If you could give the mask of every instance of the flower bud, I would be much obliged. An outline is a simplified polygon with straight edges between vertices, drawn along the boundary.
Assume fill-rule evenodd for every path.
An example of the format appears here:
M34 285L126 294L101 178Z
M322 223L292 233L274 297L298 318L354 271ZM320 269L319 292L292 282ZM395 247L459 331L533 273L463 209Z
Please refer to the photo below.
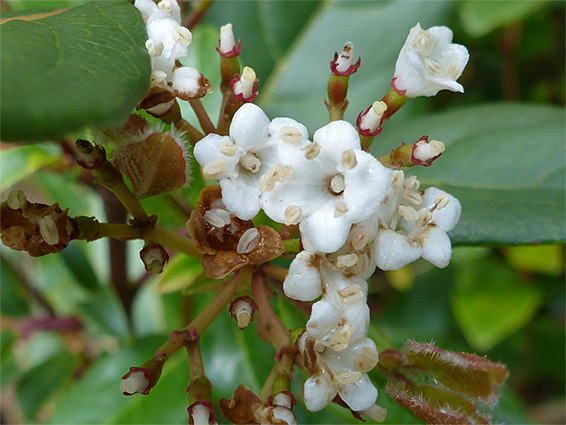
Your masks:
M241 77L237 75L230 83L230 87L233 94L239 101L244 102L251 102L257 97L258 81L255 73L253 69L249 67L245 67L242 73Z
M146 371L141 368L130 368L130 371L125 375L124 375L120 384L120 389L124 395L132 395L138 393L142 394L146 394L149 392L150 380L146 375Z
M209 80L205 77L196 69L191 67L184 66L176 68L173 72L172 81L172 89L177 97L183 100L188 100L202 98L213 91Z
M106 159L106 152L102 147L96 146L86 140L81 139L77 139L75 143L76 152L77 156L77 163L82 167L88 170L97 169Z
M189 406L187 410L189 415L189 425L216 425L217 423L212 404L207 400L199 400Z
M127 177L132 185L132 190L137 200L153 196L182 187L190 181L190 169L189 154L186 147L186 143L178 132L172 131L167 133L147 130L127 144L122 145L112 156L112 161Z
M241 47L241 39L236 47L232 26L232 24L228 23L220 28L220 38L219 45L217 49L218 53L223 57L228 58L239 56Z
M340 54L336 53L335 54L333 61L330 62L330 68L333 75L342 76L349 76L355 73L358 69L361 63L361 58L358 58L358 61L353 65L353 45L351 42L347 42L344 46Z
M158 274L162 272L163 268L168 261L169 260L169 256L161 244L153 243L151 244L147 244L140 252L140 257L144 264L146 271L151 273Z
M356 124L361 135L373 137L379 134L382 130L382 123L384 119L387 106L384 101L376 101L369 108L364 111L360 112L356 121Z
M250 297L246 295L235 298L230 305L229 310L231 317L237 321L238 328L241 330L247 327L254 317L255 312L258 308L256 302Z
M445 145L441 142L436 140L432 140L428 143L428 136L424 136L413 145L412 153L412 157L413 163L417 165L430 166L434 160L436 160L445 150Z

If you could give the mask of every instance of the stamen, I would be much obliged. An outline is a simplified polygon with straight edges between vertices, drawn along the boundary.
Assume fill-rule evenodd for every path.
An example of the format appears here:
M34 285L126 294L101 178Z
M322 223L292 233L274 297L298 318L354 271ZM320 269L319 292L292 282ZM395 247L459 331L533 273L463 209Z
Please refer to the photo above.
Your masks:
M354 253L350 253L352 254L342 255L337 257L336 266L341 269L346 269L344 268L350 267L356 264L358 260L358 256Z
M265 174L261 176L259 183L259 188L261 193L269 192L273 190L276 183L283 180L287 180L293 178L294 174L294 169L291 165L283 164L278 164Z
M227 164L224 162L219 160L215 160L210 162L203 168L203 173L206 178L218 178L227 168Z
M192 41L192 35L190 31L186 28L182 26L178 26L175 30L173 36L174 40L182 47L186 47L190 45Z
M417 191L418 190L420 186L420 182L417 178L416 176L411 176L407 178L406 177L404 184L405 190L413 191Z
M330 191L332 194L337 196L343 193L345 189L345 184L344 177L340 174L335 174L337 175L333 176L329 183L329 187Z
M287 207L284 213L285 219L285 224L288 225L294 225L299 223L302 218L302 210L300 207L296 206L291 206Z
M418 218L416 222L417 227L425 227L432 219L432 215L428 209L424 208L422 208L418 213Z
M419 212L416 211L413 207L402 205L400 205L398 209L399 215L401 215L405 220L410 221L416 221L419 217Z
M360 354L356 358L354 361L354 367L361 372L366 373L374 369L378 362L378 357L372 349L368 347L363 347Z
M242 235L238 243L236 251L239 254L245 254L249 253L255 249L258 245L260 240L260 235L259 231L255 228L250 228Z
M449 197L443 194L440 194L435 197L434 202L436 209L436 210L440 210L446 207L450 201Z
M420 205L422 202L422 195L418 192L417 191L405 190L403 194L403 198L408 202L416 205Z
M214 208L210 210L205 212L204 217L206 221L210 224L215 227L222 228L226 225L231 223L230 217L230 213L225 210L221 209Z
M415 42L415 46L418 50L420 54L424 55L428 55L432 50L433 44L431 39L430 36L427 31L422 31L420 35L417 38Z
M403 171L399 170L396 170L391 173L392 177L392 186L393 190L396 190L403 186L404 182L404 175Z
M281 128L280 133L281 140L284 142L295 145L298 144L301 139L301 134L299 130L295 127L289 126L285 126Z
M343 152L341 162L345 169L350 170L356 167L357 165L357 160L354 152L352 148Z
M45 216L39 220L39 225L40 233L43 239L43 241L49 245L54 245L58 244L60 239L59 236L59 232L57 228L56 224L52 216Z
M148 53L151 57L155 57L160 56L163 52L164 47L162 42L161 41L157 41L150 39L148 39L145 44L146 50L147 48Z
M231 157L235 156L238 152L238 148L234 143L226 141L225 141L220 144L220 153L221 153L226 156Z
M235 83L233 90L235 95L241 94L245 100L251 97L253 93L253 89L256 79L256 75L254 70L249 67L244 67L240 80Z
M359 284L352 284L347 287L337 292L343 299L345 304L354 304L364 299L364 294Z
M443 68L441 64L434 60L429 58L425 58L424 61L425 66L430 73L434 76L441 77L443 74Z
M260 169L261 165L261 162L254 153L250 152L248 152L240 158L239 162L242 167L247 170L253 173L257 173Z
M21 208L26 204L27 200L26 196L23 191L17 189L13 189L8 193L7 200L7 204L9 208L13 210L17 210Z
M338 217L341 216L347 212L348 212L348 208L346 203L343 201L338 200L338 201L335 202L335 206L334 217Z
M362 378L362 373L358 371L353 371L355 372L345 372L341 374L337 375L335 375L336 380L341 384L345 385L346 384L352 384L356 382Z
M321 147L320 146L317 142L314 142L309 144L301 150L305 152L305 157L307 160L311 160L315 158L319 155Z
M326 334L323 338L319 340L324 346L328 347L337 352L343 351L348 348L355 330L350 324L346 324L338 328L333 329L330 333Z
M367 244L369 240L370 235L370 231L366 227L359 225L355 225L351 231L350 236L350 244L354 250L359 251L363 249Z

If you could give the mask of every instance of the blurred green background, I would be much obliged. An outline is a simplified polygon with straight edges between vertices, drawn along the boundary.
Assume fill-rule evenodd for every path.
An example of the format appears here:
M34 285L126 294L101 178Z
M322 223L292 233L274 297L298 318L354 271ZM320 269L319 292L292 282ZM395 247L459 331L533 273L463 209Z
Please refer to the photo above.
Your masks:
M290 116L307 125L311 134L329 120L323 102L331 57L347 41L354 42L355 56L362 56L362 68L350 79L349 108L345 118L353 123L357 114L388 91L396 57L410 28L420 21L423 28L445 24L454 30L454 41L468 47L471 59L460 81L467 91L464 95L441 91L437 97L412 100L387 124L372 149L379 156L400 143L416 141L424 131L445 142L449 150L435 165L419 173L423 183L454 187L452 192L465 200L463 221L452 234L455 246L451 265L440 271L422 260L397 272L378 272L370 279L371 336L381 350L402 345L406 340L435 341L440 348L481 354L507 364L511 371L493 420L508 423L565 423L565 332L564 245L524 243L563 241L564 223L564 3L559 1L355 2L217 1L194 31L189 60L218 87L219 58L214 50L219 27L230 21L242 43L242 64L254 67L260 81L258 102L270 117ZM148 396L123 397L119 390L120 378L132 366L141 364L167 339L168 331L179 328L212 297L191 283L197 279L200 266L190 259L174 256L162 276L147 276L139 259L140 241L128 242L122 276L139 287L129 316L112 290L108 241L87 243L74 241L62 254L35 259L1 246L1 423L183 423L187 421L185 388L188 382L188 367L183 353L177 353L167 364L159 383ZM70 215L93 215L103 221L112 201L102 188L84 184L83 172L68 162L58 143L43 143L14 148L4 144L0 153L0 187L4 198L10 187L21 188L31 200L70 207ZM241 382L258 392L272 367L273 347L258 338L253 327L239 331L225 313L202 338L204 362L217 398L228 397ZM196 200L200 180L190 188L144 200L145 209L171 228L182 227L187 218L179 204ZM300 402L296 412L299 423L354 423L351 415L333 404L319 414L308 413ZM390 411L386 423L420 423L411 413L397 406L385 393L383 380L375 370L371 376L381 389L378 403ZM274 299L274 308L289 328L303 325L308 317L282 296ZM78 2L9 0L1 3L5 10L64 7ZM203 102L213 117L218 115L220 94L218 89ZM489 211L489 204L510 189L513 201ZM294 383L298 394L304 377L297 372ZM195 122L189 108L182 108L190 122ZM528 220L514 222L518 210ZM480 215L485 228L477 230ZM50 324L59 330L40 330ZM73 317L69 323L55 320Z

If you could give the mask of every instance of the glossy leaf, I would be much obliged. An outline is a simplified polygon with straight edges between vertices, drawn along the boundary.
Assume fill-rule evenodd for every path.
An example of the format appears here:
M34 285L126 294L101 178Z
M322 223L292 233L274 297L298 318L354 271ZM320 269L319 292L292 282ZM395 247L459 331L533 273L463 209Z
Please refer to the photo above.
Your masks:
M564 217L565 194L564 189L565 156L564 133L564 112L561 108L533 105L494 104L471 107L423 116L412 120L410 126L395 124L395 117L385 125L383 133L374 140L372 151L375 155L382 155L403 142L412 143L425 134L446 144L446 151L430 168L417 167L407 170L406 174L416 174L425 186L437 186L456 196L462 204L463 213L458 225L450 234L454 244L481 245L507 245L560 242L565 240Z
M17 147L0 151L0 190L3 191L21 180L37 171L43 167L53 164L60 158L60 151L59 147L51 144L45 144L41 145L33 144Z
M9 80L11 84L2 84L1 127L3 140L32 140L61 137L68 133L88 126L100 128L124 125L132 109L149 89L150 60L144 45L147 37L144 23L140 13L125 0L94 2L68 9L62 9L42 15L28 15L35 18L30 20L10 19L0 22L2 55L0 61L0 68L4 82Z
M456 278L458 284L452 295L452 307L457 321L471 345L477 350L485 352L528 323L533 317L542 301L540 290L527 282L522 282L517 279L517 275L510 270L492 260L485 259L480 262L469 262L462 264Z

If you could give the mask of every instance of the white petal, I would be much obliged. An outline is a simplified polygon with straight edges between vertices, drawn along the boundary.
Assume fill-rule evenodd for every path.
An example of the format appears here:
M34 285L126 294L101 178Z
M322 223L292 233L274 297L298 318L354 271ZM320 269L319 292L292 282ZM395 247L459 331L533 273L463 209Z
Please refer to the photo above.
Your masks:
M315 132L312 140L321 146L321 151L324 151L332 156L337 164L341 163L342 153L345 151L351 149L357 150L361 149L359 135L353 126L346 121L333 121Z
M313 412L323 410L332 400L336 396L337 392L327 375L321 374L319 375L313 376L307 379L304 385L304 401L308 410Z
M320 261L315 254L307 251L301 251L295 258L290 265L288 274L283 284L284 293L287 297L301 301L311 301L322 295L322 284L320 270L317 264Z
M282 128L288 126L297 128L301 134L303 139L308 139L309 137L308 131L306 127L302 124L290 118L276 118L271 121L268 127L268 132L270 137L279 137Z
M317 339L322 337L336 327L342 319L341 311L334 305L326 299L324 299L313 304L310 318L306 325L307 331L309 336Z
M247 103L238 109L234 116L229 130L230 136L239 147L247 151L253 150L260 147L267 141L268 133L269 120L266 114L256 105L251 103Z
M447 196L449 200L448 204L443 208L433 211L433 222L439 226L443 230L448 231L452 230L458 222L461 214L461 205L458 199L444 191L435 187L431 187L426 189L423 196L423 206L429 209L433 207L435 199L439 196Z
M260 204L259 200L260 194L258 185L250 184L250 179L242 172L238 177L221 179L220 183L222 190L222 197L227 210L238 217L243 220L250 220L256 216L260 209Z
M135 0L134 6L141 12L143 16L146 21L150 16L158 10L157 6L153 1L149 0Z
M193 97L197 96L199 89L201 89L201 80L203 76L201 74L197 69L190 67L183 66L175 69L172 78L173 90L180 92L187 97Z
M451 242L446 232L440 228L435 226L433 227L428 227L420 236L422 239L422 245L423 251L421 257L437 267L442 268L446 267L449 263L451 258Z
M300 223L300 231L309 241L316 251L328 253L337 251L346 241L352 223L346 219L345 215L334 217L334 200L331 199Z
M233 156L227 156L221 153L221 148L222 144L232 145L232 140L227 136L222 136L215 134L209 134L198 142L195 146L194 151L194 156L201 166L204 167L213 161L221 161L226 163L227 167L225 172L221 174L218 178L221 179L228 177L236 177L238 174L236 167L238 163L241 153L239 153Z
M350 170L344 170L343 172L346 188L343 194L343 200L349 209L345 216L353 223L359 222L368 218L375 212L379 204L383 199L391 183L391 176L390 171L386 168L373 156L365 152L359 150L355 152L357 162L357 166Z
M378 268L382 270L398 270L406 265L415 261L421 256L422 248L421 248L410 243L406 236L389 229L384 229L379 231L374 243L373 248L374 257Z
M370 380L367 374L364 374L361 379L354 383L341 386L339 393L340 396L349 407L354 411L360 411L368 409L376 402L378 394L377 390Z

